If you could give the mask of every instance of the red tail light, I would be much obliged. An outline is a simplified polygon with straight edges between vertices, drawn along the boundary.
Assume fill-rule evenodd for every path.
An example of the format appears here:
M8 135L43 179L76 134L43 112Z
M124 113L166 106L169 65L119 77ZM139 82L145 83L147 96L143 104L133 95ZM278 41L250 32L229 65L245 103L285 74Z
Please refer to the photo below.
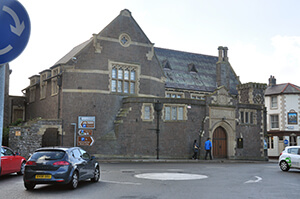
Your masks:
M26 165L35 166L36 164L36 162L32 161L28 161L26 164Z
M66 161L60 161L53 163L53 165L57 165L62 166L69 165L70 163Z

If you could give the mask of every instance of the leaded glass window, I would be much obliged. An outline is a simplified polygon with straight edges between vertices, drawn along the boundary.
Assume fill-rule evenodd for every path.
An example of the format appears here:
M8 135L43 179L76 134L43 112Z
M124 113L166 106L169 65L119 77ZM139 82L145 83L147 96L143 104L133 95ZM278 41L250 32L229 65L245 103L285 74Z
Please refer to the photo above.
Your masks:
M113 66L111 72L111 92L121 93L130 94L135 94L136 92L136 87L135 89L136 83L136 68L134 67L116 64L113 64Z

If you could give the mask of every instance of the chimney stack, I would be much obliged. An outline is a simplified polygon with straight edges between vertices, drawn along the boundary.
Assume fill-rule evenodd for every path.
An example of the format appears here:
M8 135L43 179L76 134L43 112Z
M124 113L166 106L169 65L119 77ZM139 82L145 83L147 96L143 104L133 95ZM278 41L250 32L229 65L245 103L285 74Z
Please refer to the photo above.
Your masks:
M223 48L224 56L224 61L228 62L228 54L227 56L228 52L227 54L228 48L226 47Z
M269 79L269 85L267 86L271 87L276 85L276 78L275 77L271 75Z
M227 62L228 60L228 49L227 47L219 46L218 49L219 54L218 58L218 62L222 62L223 61Z
M218 61L221 62L223 61L223 55L222 57L223 52L221 51L223 51L223 47L221 46L218 47L219 54Z

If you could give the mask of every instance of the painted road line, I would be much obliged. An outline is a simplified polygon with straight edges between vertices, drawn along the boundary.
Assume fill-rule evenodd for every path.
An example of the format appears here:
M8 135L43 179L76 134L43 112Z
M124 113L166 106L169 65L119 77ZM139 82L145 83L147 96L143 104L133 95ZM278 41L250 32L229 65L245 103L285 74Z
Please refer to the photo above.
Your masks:
M255 176L256 180L249 180L243 183L257 183L261 181L263 179L261 177L257 176Z
M132 185L141 185L141 183L126 182L113 181L101 180L101 182L103 182L115 184Z

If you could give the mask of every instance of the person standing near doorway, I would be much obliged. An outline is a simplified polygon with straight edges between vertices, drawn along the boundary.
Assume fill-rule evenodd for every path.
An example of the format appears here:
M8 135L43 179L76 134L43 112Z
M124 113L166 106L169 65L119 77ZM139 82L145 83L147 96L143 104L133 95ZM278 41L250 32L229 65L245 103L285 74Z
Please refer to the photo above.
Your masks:
M197 155L199 150L199 147L197 143L197 140L194 140L193 147L194 155L193 153L192 159L197 159Z
M207 141L205 143L205 151L206 149L205 161L207 159L207 155L209 155L211 161L212 159L211 151L212 145L212 144L209 137L208 139L207 137Z

